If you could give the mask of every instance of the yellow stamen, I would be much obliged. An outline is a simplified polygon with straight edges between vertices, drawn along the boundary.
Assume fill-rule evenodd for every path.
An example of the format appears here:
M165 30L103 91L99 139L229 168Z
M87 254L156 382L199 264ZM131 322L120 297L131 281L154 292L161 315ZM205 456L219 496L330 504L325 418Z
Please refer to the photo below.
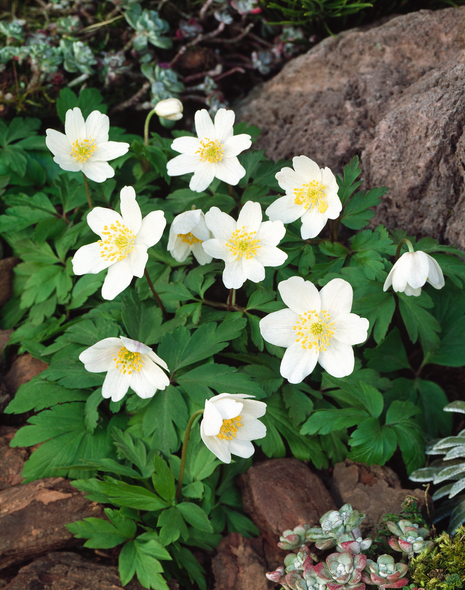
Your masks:
M119 369L120 373L131 375L134 372L140 372L143 365L143 360L140 353L134 352L129 351L126 347L122 347L119 351L117 355L113 359L116 364L116 368Z
M192 245L196 243L201 243L202 241L197 238L190 232L186 234L177 234L178 237L182 239L182 242L187 243L190 245Z
M101 248L100 255L106 260L113 262L118 262L126 258L133 249L136 235L123 224L122 224L117 220L109 226L105 225L102 234L106 238L103 240L99 240L98 243Z
M300 315L293 329L296 333L296 338L295 342L301 344L302 348L311 350L313 346L320 352L326 350L334 334L334 322L330 322L331 319L328 313L324 310L318 313L315 309Z
M219 434L215 436L221 440L232 440L236 437L238 429L243 426L241 423L241 417L240 415L236 417L231 419L224 419L219 433Z
M306 210L317 208L320 213L324 213L328 208L325 198L326 194L326 187L321 183L315 180L305 184L304 183L300 189L294 189L295 198L294 199L295 204L304 206Z
M95 140L91 137L83 140L81 139L76 140L72 145L73 149L72 148L71 154L78 162L83 163L87 161L97 150L97 146Z
M258 249L260 249L260 240L253 237L257 232L245 232L245 226L242 226L242 229L236 229L233 233L226 245L234 256L237 258L245 257L246 259L250 259L256 256Z
M217 163L222 161L224 153L223 144L220 144L218 140L208 140L208 138L203 139L205 140L200 140L200 144L201 146L195 153L200 155L200 160L204 162Z

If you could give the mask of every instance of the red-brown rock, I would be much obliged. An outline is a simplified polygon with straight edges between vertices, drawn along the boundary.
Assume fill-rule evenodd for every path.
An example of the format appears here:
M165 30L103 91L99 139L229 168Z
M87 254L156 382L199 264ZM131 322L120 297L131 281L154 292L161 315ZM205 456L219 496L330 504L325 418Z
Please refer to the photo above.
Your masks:
M12 395L14 394L22 384L29 382L32 378L38 375L48 367L47 363L33 357L29 353L25 353L17 358L13 363L9 371L2 380Z
M11 487L0 492L0 569L58 549L70 547L80 542L66 529L64 525L89 517L100 517L104 515L102 506L86 499L84 495L63 478L47 478L23 485Z
M28 450L24 448L11 448L9 445L16 432L15 428L4 426L0 426L0 490L20 484L22 481L21 472L25 462L29 456Z
M117 568L96 563L71 552L54 552L36 560L19 570L18 574L3 590L118 590L123 588L120 581ZM143 588L135 578L124 587L125 590L143 590Z
M463 50L464 8L450 8L437 11L424 10L392 18L377 26L350 30L322 41L307 53L289 62L277 76L252 92L239 109L239 117L261 128L263 133L253 146L257 149L265 149L268 156L275 160L304 154L339 173L355 154L360 156L365 187L390 186L373 222L404 229L411 234L431 235L441 240L447 239L465 250L465 174L462 163L464 158L465 90L463 83L465 68Z
M10 336L13 332L13 330L0 330L0 357L2 354L4 349L8 342Z

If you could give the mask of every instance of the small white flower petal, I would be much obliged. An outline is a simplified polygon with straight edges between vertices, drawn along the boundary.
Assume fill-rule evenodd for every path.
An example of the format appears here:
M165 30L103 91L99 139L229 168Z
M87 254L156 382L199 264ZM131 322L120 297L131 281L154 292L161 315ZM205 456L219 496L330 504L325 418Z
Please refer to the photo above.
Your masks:
M334 338L339 341L346 344L353 345L363 343L367 338L367 334L369 327L369 323L367 319L352 313L339 315L335 321L334 332Z
M135 352L143 354L148 354L152 352L151 348L140 342L123 336L120 336L120 340L126 349L127 348L130 352Z
M130 385L129 376L125 375L117 369L115 364L114 368L112 368L107 372L102 389L102 396L105 398L111 398L115 402L120 401L125 395Z
M86 127L84 119L81 110L77 107L74 108L67 111L65 117L65 133L68 138L71 145L77 140L87 139L86 131Z
M248 458L253 455L255 449L253 445L250 441L246 440L241 440L237 438L237 437L230 441L229 446L229 451L233 454L239 456L243 458Z
M305 212L305 208L301 205L296 204L293 196L286 196L279 198L275 201L266 209L266 213L271 221L279 220L283 223L289 223L293 222L302 216Z
M261 243L266 244L266 246L275 246L285 237L286 230L282 221L278 220L276 221L267 221L262 223L257 234L256 238L260 240Z
M262 221L262 211L260 203L249 201L248 200L242 208L239 214L237 222L237 229L245 228L245 232L257 232L260 228ZM257 237L258 240L258 234Z
M118 352L121 347L121 342L119 338L106 338L85 350L79 355L79 360L84 364L87 371L94 373L108 371L114 363L113 362L113 357Z
M236 222L232 217L225 213L221 212L218 207L212 207L205 215L205 220L207 227L213 234L215 238L226 240L229 240L236 228Z
M223 421L223 417L219 411L211 401L206 400L202 423L202 428L206 436L216 436L220 431Z
M196 132L198 136L201 140L205 138L212 139L216 138L215 133L215 127L206 109L202 109L197 111L194 117Z
M329 374L335 377L340 378L350 375L354 369L354 355L352 347L348 344L343 343L333 338L326 350L321 351L318 362Z
M78 162L70 155L61 154L54 157L53 159L62 169L66 171L77 172L82 170L82 164Z
M229 464L231 461L231 454L229 450L227 445L222 444L222 442L215 436L209 436L205 435L203 429L204 419L201 424L201 430L200 428L201 437L206 447L219 459L224 463Z
M134 188L130 186L126 186L121 189L120 196L120 202L121 212L124 224L135 234L139 232L142 220L142 216L140 208L136 200L136 194Z
M294 194L294 189L298 189L301 188L303 182L301 177L291 167L285 167L276 173L275 177L278 182L279 186L285 191L293 196Z
M147 249L158 243L161 238L166 225L166 221L163 211L151 211L142 221L141 226L136 238L135 245L144 245Z
M314 180L321 182L322 180L322 172L318 164L306 156L305 155L293 157L293 166L297 174L303 178L307 182Z
M224 157L227 158L234 157L238 155L242 152L250 148L252 143L250 135L244 134L240 134L236 136L231 136L224 144Z
M70 155L72 149L67 136L62 133L52 129L46 129L46 137L45 141L48 148L55 156L58 154L66 154Z
M278 248L274 247L262 246L257 254L257 259L262 265L267 266L274 267L282 265L286 260L288 256L287 254Z
M98 183L104 182L106 179L111 178L115 175L115 171L108 163L103 161L95 162L90 159L82 164L82 172L91 180Z
M195 162L194 168L189 172L192 172L196 165L199 163L200 159L199 155L195 155L200 148L201 147L199 138L187 136L179 137L174 140L171 145L171 149L180 153L184 155L189 155L193 157L192 162ZM174 160L172 160L167 164L169 165ZM175 159L179 158L179 155Z
M305 281L300 277L294 276L278 284L278 289L285 304L294 312L301 314L314 309L317 313L321 310L321 300L320 295L315 286L309 281Z
M312 349L303 348L300 343L294 343L286 350L281 363L280 369L281 375L291 383L301 383L314 369L319 357L318 351L316 347L312 347Z
M255 440L266 437L266 427L263 423L258 420L254 419L249 419L248 417L244 417L243 422L243 428L238 429L236 437L237 440ZM266 410L266 404L265 407Z
M102 298L109 300L113 300L116 296L127 288L131 282L133 275L131 269L131 264L129 258L125 258L117 263L110 266L102 288Z
M132 252L127 256L129 261L132 275L141 278L144 274L145 267L148 261L148 257L147 248L143 245L139 245L135 244Z
M197 243L192 245L192 253L200 265L204 265L210 263L212 260L212 256L208 254L207 253L203 248L203 244L199 243Z
M72 259L73 271L75 275L92 274L96 274L109 267L112 263L111 261L104 259L101 255L101 248L98 243L93 243L79 248Z
M176 234L187 234L191 232L194 228L200 221L203 214L201 210L198 209L194 210L187 211L176 216L171 225L171 230Z
M415 296L417 297L421 295L421 289L420 287L415 289L413 288L408 284L407 283L403 292L408 296Z
M98 145L98 148L95 154L92 158L92 160L99 161L107 161L112 160L126 154L128 152L130 145L125 142L105 141L107 142Z
M414 289L421 287L425 284L428 276L429 267L429 263L427 254L421 251L411 253L407 253L403 256L407 257L408 254L408 267L406 265L405 273L408 269L408 276L407 283Z
M167 163L167 174L170 176L177 176L189 173L194 172L199 165L200 160L198 156L189 154L182 154L174 158Z
M215 137L221 144L225 144L233 135L233 127L235 119L235 115L234 111L222 108L217 111L215 116L214 123L214 135L207 135L204 137Z
M241 165L237 157L232 157L230 158L225 158L220 162L216 164L215 175L216 177L224 182L233 186L237 185L241 178L245 176L246 172L245 168Z
M92 231L97 234L103 239L103 234L105 227L109 227L117 222L124 225L124 221L121 215L115 211L100 207L95 207L87 214L87 222Z
M259 325L260 332L263 338L268 342L276 346L289 347L294 343L296 338L294 328L299 315L290 309L283 309L269 314L260 320Z
M247 417L247 421L250 418L256 419L262 417L266 412L266 403L253 399L247 399L249 398L253 398L253 396L245 394L235 394L235 399L242 399L243 407L242 414Z
M314 209L310 209L305 212L302 217L301 235L302 239L311 239L317 237L320 233L326 224L328 218L325 214L321 214L315 207Z
M202 246L207 255L216 258L226 261L229 263L234 262L235 258L231 252L227 247L224 240L218 239L211 239L203 242Z
M222 276L224 285L228 289L237 289L241 288L247 277L244 267L240 259L239 260L235 260L226 265Z
M443 273L441 268L437 261L432 257L428 255L429 264L429 268L428 281L433 287L437 289L441 289L445 284Z
M96 142L98 144L108 141L109 131L110 124L108 116L102 113L97 110L94 110L87 119L85 123L86 129L85 133L86 137L92 137Z
M196 167L193 175L191 179L189 184L189 188L193 191L198 192L202 192L208 188L213 180L214 179L216 170L214 165L207 162L199 162Z
M332 321L334 321L340 314L349 314L352 308L353 296L353 290L349 282L339 278L337 278L332 280L320 290L321 304L321 308L329 313Z
M246 278L251 281L255 283L259 283L265 279L265 270L263 265L260 261L257 256L249 259L242 259L242 264Z

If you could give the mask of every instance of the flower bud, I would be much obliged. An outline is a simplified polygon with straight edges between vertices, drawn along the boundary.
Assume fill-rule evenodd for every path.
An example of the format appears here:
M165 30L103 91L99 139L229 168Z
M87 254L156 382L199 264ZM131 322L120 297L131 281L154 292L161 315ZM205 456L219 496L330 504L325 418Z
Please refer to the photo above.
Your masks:
M154 109L156 114L160 117L172 121L176 121L181 119L183 115L183 104L179 99L175 98L170 98L161 101L157 103Z

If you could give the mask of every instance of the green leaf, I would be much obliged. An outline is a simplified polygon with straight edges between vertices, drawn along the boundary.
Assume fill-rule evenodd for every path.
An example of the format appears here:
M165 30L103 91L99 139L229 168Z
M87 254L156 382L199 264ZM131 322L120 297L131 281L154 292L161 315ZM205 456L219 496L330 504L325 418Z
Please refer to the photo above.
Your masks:
M356 193L345 207L341 219L341 223L350 229L358 230L366 226L375 215L375 211L371 208L377 206L380 202L383 195L388 191L388 187L380 187L378 188L374 188L368 191L361 191Z
M344 430L359 423L368 417L368 413L364 411L354 408L341 408L343 409L321 410L315 411L306 421L300 430L301 434L313 435L318 433L323 435L328 434L334 431Z
M233 510L227 507L223 507L225 513L229 532L238 532L243 536L247 538L251 538L255 537L260 534L260 532L254 523L247 517L243 514L235 510Z
M84 547L105 549L112 548L134 537L136 533L137 527L133 520L122 515L118 511L106 508L105 515L111 519L112 523L98 518L90 517L83 520L71 524L65 525L68 530L78 538L87 538Z
M155 473L152 474L152 481L155 489L160 496L170 504L174 501L176 489L174 477L167 464L161 456L155 455L154 459Z
M98 422L99 418L98 408L100 403L104 401L101 388L98 388L90 395L86 401L84 415L85 413L84 422L87 429L90 433L94 432Z
M203 509L199 506L193 503L187 502L182 502L176 506L181 513L184 518L190 525L199 530L209 533L213 533L213 528L209 520L207 515Z
M358 156L354 156L349 164L344 166L343 173L343 178L337 175L336 179L339 187L338 194L339 197L343 206L356 189L361 185L361 181L355 181L361 173Z
M436 319L425 309L433 307L433 302L423 290L419 297L407 296L403 293L398 293L399 301L399 307L401 315L412 343L415 343L419 336L424 353L433 352L438 350L440 341L437 333L441 329Z
M163 391L158 392L151 400L149 405L145 408L142 425L145 436L152 436L152 444L154 448L161 449L166 453L175 452L179 447L179 440L174 425L175 423L182 431L186 428L189 417L187 406L180 391L175 387L171 385Z
M289 416L296 426L302 423L311 413L313 409L313 402L302 390L297 387L287 383L283 388L283 398L285 405L289 412Z
M414 469L421 467L424 463L424 439L416 421L411 418L419 413L420 409L410 402L398 401L394 401L390 406L386 415L386 425L391 427L397 438L407 470L410 474Z
M437 438L441 436L447 436L451 434L453 420L451 415L443 411L448 402L446 394L438 384L431 381L415 379L415 387L418 393L418 399L417 403L422 412L418 417L423 430L427 434L429 438Z
M399 330L396 326L381 343L375 348L364 350L364 357L369 360L366 366L380 372L389 372L404 369L410 369L410 364L407 355Z
M151 301L147 301L141 302L136 291L132 290L123 298L121 309L123 323L129 337L150 346L156 341L158 329L161 325L163 320L161 309Z
M154 557L153 552L157 550L158 543L152 540L147 542L141 542L137 539L125 544L119 556L119 571L121 579L123 585L126 585L133 577L136 572L139 581L144 588L158 590L169 590L168 585L160 573L163 572L163 568L158 560Z
M393 455L397 447L397 438L395 433L392 429L385 426L381 426L379 422L376 418L366 418L350 436L349 443L351 450L349 457L351 460L363 462L369 465L377 464L384 465L389 458Z
M165 546L175 542L181 535L185 541L189 537L189 533L186 525L181 513L176 507L166 509L161 513L158 519L157 526L161 527L160 534L160 542Z
M139 439L134 439L129 432L126 432L114 426L111 431L112 437L115 445L125 458L135 465L139 470L143 478L149 478L155 469L153 463L155 455L155 450L148 451L143 441Z
M152 492L141 486L131 485L124 482L115 480L113 481L99 481L98 486L101 492L105 493L109 500L115 505L132 508L139 510L154 511L162 509L167 507L166 502L161 498Z
M18 414L27 412L31 410L38 411L60 404L75 401L87 401L88 395L79 390L68 390L55 383L52 383L37 376L27 383L20 386L13 399L5 410L5 413L13 413Z

